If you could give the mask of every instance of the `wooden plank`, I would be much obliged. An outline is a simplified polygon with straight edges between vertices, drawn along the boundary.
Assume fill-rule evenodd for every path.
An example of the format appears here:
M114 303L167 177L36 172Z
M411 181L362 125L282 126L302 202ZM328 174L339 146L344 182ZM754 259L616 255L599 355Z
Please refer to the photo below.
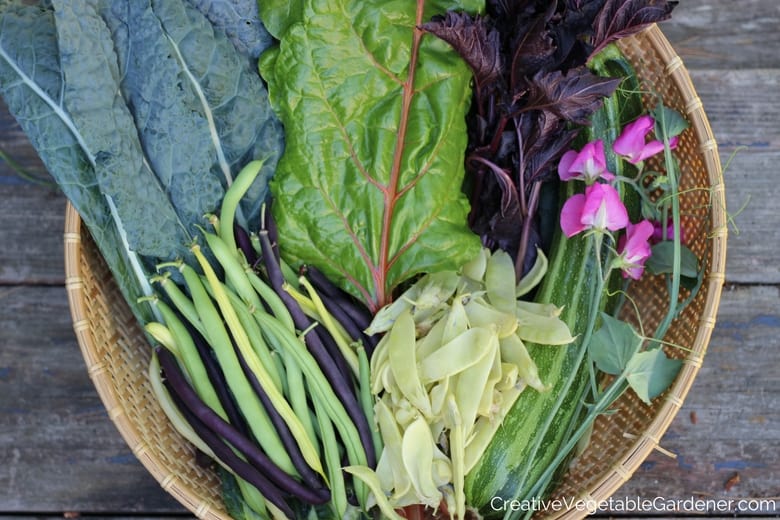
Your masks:
M778 373L777 340L780 330L780 288L773 286L730 286L724 291L718 322L702 367L682 408L661 442L661 447L675 454L675 459L656 451L649 457L631 479L613 496L618 497L660 497L678 499L693 497L736 499L745 498L770 498L774 500L774 510L762 514L780 514L780 377ZM737 473L739 477L739 483L729 482Z
M780 161L780 70L693 70L691 75L718 142L726 186L727 205L730 212L735 213L746 204L745 211L735 219L739 232L730 230L727 275L728 281L744 283L780 283L780 263L776 262L777 244L777 230L780 226L780 215L777 211L776 188L779 177L777 166Z
M60 512L64 511L169 513L180 512L184 509L168 495L137 461L109 419L88 376L72 330L66 293L63 287L0 287L0 446L0 512Z
M64 280L64 269L62 257L62 236L64 221L65 198L58 189L34 183L21 177L7 162L0 160L0 218L4 224L0 228L0 244L5 244L0 249L0 285L21 283L32 284L62 284ZM0 98L0 149L27 171L41 178L51 180L31 144L9 113L4 102Z
M59 191L27 183L21 183L16 185L8 185L0 184L0 218L6 224L0 227L0 244L11 245L0 247L0 285L24 283L25 284L64 284L63 236L66 199Z
M661 27L689 68L718 68L724 70L758 68L780 68L780 34L777 30L780 25L780 2L771 0L684 0L673 12L671 20L662 23Z

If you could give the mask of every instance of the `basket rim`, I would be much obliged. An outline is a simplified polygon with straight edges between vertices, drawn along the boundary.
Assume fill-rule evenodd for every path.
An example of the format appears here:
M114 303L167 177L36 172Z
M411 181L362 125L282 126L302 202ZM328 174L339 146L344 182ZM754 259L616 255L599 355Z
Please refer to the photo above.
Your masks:
M711 261L710 270L705 280L707 288L707 298L697 326L697 331L691 349L683 360L683 366L672 386L662 397L663 403L655 413L653 420L620 459L591 486L576 497L592 504L600 504L614 494L628 480L652 451L658 448L662 437L681 408L685 399L702 364L715 325L725 278L728 229L723 173L716 140L703 106L681 57L676 52L658 25L653 24L636 35L643 37L662 58L665 64L664 72L678 89L686 102L685 114L691 122L708 175L711 201L709 214L711 221ZM557 519L577 519L586 517L588 513L575 509L548 516Z
M134 455L165 491L197 517L206 520L232 520L225 511L216 508L191 489L179 475L153 457L147 444L129 419L120 403L105 364L98 355L89 325L84 303L85 293L80 264L82 256L82 242L81 217L71 203L67 201L65 213L64 249L66 278L65 284L74 331L90 378L111 420Z
M685 114L691 122L707 172L710 185L711 253L710 271L706 279L707 297L692 347L683 360L683 366L673 385L662 398L663 402L648 427L612 467L575 498L600 503L614 494L633 474L650 453L658 447L662 437L679 411L702 364L716 321L725 276L727 241L727 220L723 174L716 141L702 104L684 64L658 26L654 24L639 33L662 57L666 65L664 71L678 89L686 102ZM133 453L164 489L198 518L213 520L229 520L230 516L203 499L187 485L185 480L153 458L148 451L148 447L121 407L105 366L97 354L93 338L89 328L84 303L85 294L80 265L82 252L81 218L69 201L66 206L64 233L65 281L73 327L89 375L112 421ZM588 512L575 509L554 514L548 517L572 519L586 517Z

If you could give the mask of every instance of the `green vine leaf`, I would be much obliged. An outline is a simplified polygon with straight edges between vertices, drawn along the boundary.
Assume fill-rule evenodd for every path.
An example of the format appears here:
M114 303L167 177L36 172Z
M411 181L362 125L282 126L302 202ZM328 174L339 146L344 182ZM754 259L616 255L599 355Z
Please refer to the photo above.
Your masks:
M674 243L671 241L663 241L653 246L651 250L651 255L644 266L654 274L672 274L674 270ZM685 246L680 246L681 261L680 266L680 276L690 278L696 279L699 271L698 258L690 249Z
M668 358L662 348L650 350L636 353L631 359L626 367L628 384L645 403L649 403L669 387L676 377L682 364L680 360Z
M420 273L455 269L479 254L479 239L467 228L468 201L460 189L464 175L464 154L467 143L466 116L471 97L469 68L445 42L423 32L419 26L433 15L454 9L476 11L483 6L474 0L421 0L400 5L376 0L308 0L302 8L301 21L284 28L264 20L273 33L283 31L279 48L261 60L262 73L268 81L272 104L282 119L287 135L286 149L272 182L273 211L278 223L280 246L291 262L313 264L375 311L390 301L394 287Z
M659 139L672 137L680 134L690 125L679 112L663 105L659 104L653 112L653 116L656 122L655 133Z
M589 356L599 370L610 375L618 375L622 373L641 345L642 337L638 335L632 326L605 313L602 313L602 325L593 335L588 348Z

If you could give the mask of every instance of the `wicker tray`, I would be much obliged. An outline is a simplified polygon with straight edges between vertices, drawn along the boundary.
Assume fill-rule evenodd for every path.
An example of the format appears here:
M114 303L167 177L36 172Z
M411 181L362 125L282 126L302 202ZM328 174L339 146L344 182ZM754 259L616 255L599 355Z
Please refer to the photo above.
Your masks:
M656 446L679 409L702 363L715 321L724 278L727 228L724 187L717 146L705 114L683 63L656 25L620 43L623 50L635 66L644 86L661 94L666 104L685 114L693 127L683 135L676 152L682 170L681 189L685 194L681 200L687 245L706 262L706 280L696 299L675 322L665 339L691 348L684 358L682 369L672 387L649 407L628 391L617 404L618 412L597 421L590 446L554 491L555 496L599 502L608 498L625 482ZM69 205L66 213L65 246L66 282L74 328L91 378L109 414L132 451L165 489L199 518L218 519L228 518L220 496L220 484L214 473L196 464L192 446L174 431L155 400L146 375L151 350L74 208ZM646 276L641 284L634 284L633 295L640 304L644 327L654 327L665 313L665 285ZM566 518L585 517L586 511L571 510L547 513ZM675 350L668 354L683 358L683 351Z

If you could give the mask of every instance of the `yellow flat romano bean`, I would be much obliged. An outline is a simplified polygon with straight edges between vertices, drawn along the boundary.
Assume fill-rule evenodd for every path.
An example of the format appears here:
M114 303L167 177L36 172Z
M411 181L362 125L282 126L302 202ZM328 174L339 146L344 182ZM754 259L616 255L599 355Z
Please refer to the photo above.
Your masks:
M530 313L523 313L518 315L518 327L516 333L519 337L525 341L546 345L566 345L570 343L574 340L569 329L565 323L557 317L546 316Z
M478 411L479 415L489 416L492 411L496 387L503 377L503 369L501 361L500 346L495 351L488 376L479 402Z
M516 299L515 292L515 268L513 260L506 252L500 250L493 253L488 260L485 276L485 285L488 298L492 306L500 311L510 313L514 312Z
M433 465L435 444L429 428L424 418L420 417L406 429L403 435L402 446L402 460L405 468L411 480L414 489L421 503L433 508L437 508L442 496L433 479Z
M493 345L492 341L496 336L495 332L482 328L471 328L453 340L447 343L424 359L420 364L420 378L425 384L452 376L472 366L490 352Z
M563 309L563 308L550 303L541 303L518 300L516 304L516 314L520 315L523 313L530 313L542 316L553 317L559 317Z
M501 377L496 386L496 390L503 392L517 385L519 377L519 371L517 366L512 363L501 362Z
M431 401L432 411L432 415L435 417L441 416L443 413L449 391L449 386L450 378L444 378L432 387L429 393Z
M454 298L449 311L444 319L440 320L437 324L443 322L444 326L441 337L440 344L447 343L466 331L469 327L469 319L460 298Z
M408 475L405 471L402 460L402 434L390 410L384 400L379 400L376 404L375 410L377 423L384 443L384 450L379 464L385 470L379 474L384 476L383 483L384 489L389 490L394 488L396 496L408 493L411 489L411 482Z
M481 298L473 298L465 305L465 309L469 322L472 327L496 328L499 337L505 337L514 333L518 326L518 320L515 311L509 312L503 312L488 304Z
M364 466L348 466L343 468L344 471L353 475L365 483L372 492L377 505L384 517L390 520L404 520L401 516L396 513L394 508L390 503L384 493L377 474L369 468Z
M389 351L389 360L394 380L401 393L416 407L423 413L430 415L431 408L428 396L420 380L418 373L415 354L415 325L410 313L406 310L398 318L388 334L389 338L386 347Z
M377 345L377 346L369 362L370 370L372 393L377 394L381 389L374 390L377 388L378 374L381 368L389 363L388 359L389 357L389 351L387 346L387 342L389 338L389 335L384 335Z
M472 260L463 266L461 271L464 276L469 278L474 281L482 281L484 277L488 259L490 256L490 251L486 248L482 248L477 256Z
M468 431L476 420L484 391L488 386L488 379L499 349L499 339L494 333L490 338L490 345L486 354L479 359L477 363L457 375L454 391L454 395L459 411L463 426ZM492 387L489 392L492 394Z
M522 391L522 387L512 387L503 392L499 410L494 418L480 417L472 429L471 434L467 440L465 448L464 459L464 469L467 475L470 472L482 456L497 430L501 425L502 421L513 405Z
M419 362L439 348L440 348L443 343L443 337L445 328L447 324L445 318L437 322L425 335L417 340L415 354L417 362Z
M548 262L546 257L540 248L537 248L537 256L534 265L518 283L515 289L515 297L519 298L527 294L540 283L546 273L548 266Z
M530 356L522 340L516 334L508 337L500 339L500 346L502 359L507 362L515 364L518 369L518 373L523 382L539 391L544 391L547 389L539 377L538 372L538 368Z
M450 395L448 401L448 413L450 417L451 426L450 433L450 455L452 462L452 469L453 483L455 498L455 504L456 518L465 518L465 509L466 501L464 489L465 475L465 428L470 427L471 424L461 416L462 407L457 399Z

